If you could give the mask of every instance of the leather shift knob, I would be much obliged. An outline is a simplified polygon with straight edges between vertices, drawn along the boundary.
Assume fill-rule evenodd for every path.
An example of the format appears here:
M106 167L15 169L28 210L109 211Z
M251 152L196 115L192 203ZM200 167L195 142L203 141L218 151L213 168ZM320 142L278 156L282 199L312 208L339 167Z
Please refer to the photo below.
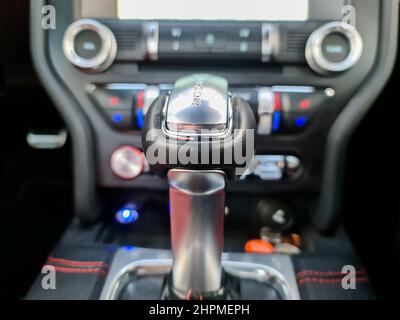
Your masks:
M227 81L222 78L206 75L195 75L194 79L183 78L182 88L176 86L170 95L161 96L154 101L147 112L143 133L143 146L152 171L165 177L169 170L178 168L194 170L221 170L227 173L228 178L234 177L237 168L245 168L251 161L254 155L254 131L256 124L254 115L249 105L240 97L231 98L227 88L221 81ZM156 160L152 161L151 154L156 154ZM216 77L218 84L214 90L214 81ZM235 157L235 153L240 155L243 157ZM179 103L178 108L174 105ZM213 77L210 81L208 77Z

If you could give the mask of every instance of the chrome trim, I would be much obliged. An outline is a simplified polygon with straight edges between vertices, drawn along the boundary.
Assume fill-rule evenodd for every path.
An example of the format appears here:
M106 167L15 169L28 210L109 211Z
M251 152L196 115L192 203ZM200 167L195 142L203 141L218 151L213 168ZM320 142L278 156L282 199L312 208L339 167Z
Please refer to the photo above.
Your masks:
M294 156L286 156L286 175L288 179L294 180L300 178L300 177L303 173L304 172L302 163L300 159L298 157Z
M165 102L163 110L162 131L165 137L176 139L179 140L185 139L183 140L193 140L196 138L213 138L224 139L230 136L233 131L233 108L232 104L231 97L229 97L228 106L228 126L225 131L217 132L209 132L204 134L198 133L191 133L187 132L183 133L178 131L170 130L167 127L165 122L167 109L169 99L169 95Z
M145 84L118 83L112 83L106 85L106 89L115 90L147 90L148 86Z
M66 143L68 135L66 130L61 130L56 134L45 134L30 132L27 133L26 139L29 146L34 149L46 150L47 149L51 150L63 148Z
M158 60L159 46L159 26L158 22L146 22L144 26L145 30L146 43L146 47L147 55L149 59L154 61Z
M325 91L326 96L329 98L331 98L335 96L336 95L336 91L332 88L326 88Z
M286 159L287 169L292 170L297 170L301 167L301 163L300 159L294 156L287 156Z
M310 67L316 72L322 74L333 72L343 72L353 67L359 60L362 54L363 48L363 41L361 36L357 29L351 25L344 22L332 22L324 25L312 33L309 38L306 45L306 59ZM349 40L350 46L350 50L349 54L345 60L336 63L328 61L324 56L322 49L323 40L329 35L334 33L339 33L345 36Z
M158 98L161 92L160 87L158 86L149 85L147 88L146 92L145 90L145 95L143 109L143 114L146 115L148 110L153 102Z
M93 72L99 72L103 71L112 65L116 57L118 48L117 47L117 42L113 33L108 27L95 20L89 19L81 19L71 24L67 29L64 35L63 46L64 53L68 61L75 66L86 71ZM75 51L74 42L75 38L80 32L86 30L91 30L97 32L102 40L102 47L99 53L93 59L85 59L79 56Z
M269 23L263 23L262 26L261 32L262 36L261 49L261 61L264 62L268 62L271 60L273 53L276 41L275 38L275 27L273 24Z
M118 148L113 152L111 157L110 164L112 172L118 177L125 180L132 180L136 178L144 171L145 165L145 158L142 152L138 149L132 146L125 145Z
M258 108L259 122L257 128L257 135L270 135L272 132L272 124L274 109L275 100L274 93L269 87L260 87L258 90Z
M314 87L308 86L273 86L272 89L274 92L287 93L313 93L316 91Z
M176 82L174 88L167 97L163 110L162 129L164 136L175 139L190 139L207 137L208 138L218 138L222 139L230 135L233 129L233 108L230 94L228 88L228 82L223 78L216 76L205 74L196 74L191 76L183 77ZM199 115L204 119L198 119Z
M111 283L105 292L103 291L101 295L100 300L117 300L122 288L124 287L126 281L124 281L129 275L131 273L137 273L141 276L162 275L167 275L171 272L172 266L172 260L156 259L154 260L146 260L134 262L125 266L118 272L116 274Z
M284 177L285 165L285 156L281 155L255 155L255 162L254 169L252 173L257 176L261 179L265 181L280 181Z
M222 264L225 270L229 273L240 278L250 279L255 280L273 285L283 293L283 300L300 300L300 298L293 265L289 255L274 254L268 255L261 255L238 253L224 253L222 256ZM126 247L118 250L114 258L99 300L118 300L121 290L129 279L129 275L133 273L141 276L152 275L166 275L170 273L172 266L171 252L167 250L158 250Z

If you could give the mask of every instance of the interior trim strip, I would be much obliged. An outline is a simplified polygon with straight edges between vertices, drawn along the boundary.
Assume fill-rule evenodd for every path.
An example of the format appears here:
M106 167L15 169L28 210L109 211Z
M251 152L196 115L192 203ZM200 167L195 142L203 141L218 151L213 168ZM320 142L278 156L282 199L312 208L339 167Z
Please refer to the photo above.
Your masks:
M339 116L329 132L325 154L325 159L321 192L318 208L315 213L311 218L314 224L320 231L329 232L334 230L339 221L342 202L342 196L344 177L344 165L347 149L352 135L380 94L390 77L394 67L397 55L399 2L398 0L381 0L380 20L381 26L379 32L379 45L378 56L372 72L358 92L350 101L344 110Z
M30 1L31 53L35 68L41 82L46 89L48 93L65 122L71 137L73 152L74 190L75 214L79 218L81 223L89 223L95 221L99 217L100 212L97 208L97 196L95 178L95 168L91 165L95 162L94 155L94 138L90 129L90 123L74 98L64 86L62 81L57 77L48 61L48 56L44 53L46 52L48 31L41 28L41 8L48 3L44 0Z

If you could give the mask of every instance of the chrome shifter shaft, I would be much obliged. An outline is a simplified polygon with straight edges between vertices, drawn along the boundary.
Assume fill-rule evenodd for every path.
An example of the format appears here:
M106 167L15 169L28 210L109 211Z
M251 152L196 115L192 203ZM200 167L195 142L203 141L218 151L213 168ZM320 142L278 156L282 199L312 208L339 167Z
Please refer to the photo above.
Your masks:
M173 260L173 283L174 289L184 294L188 292L199 293L217 292L222 286L222 277L221 258L223 247L223 234L225 203L225 174L220 171L208 171L170 170L168 176L170 187L171 225Z

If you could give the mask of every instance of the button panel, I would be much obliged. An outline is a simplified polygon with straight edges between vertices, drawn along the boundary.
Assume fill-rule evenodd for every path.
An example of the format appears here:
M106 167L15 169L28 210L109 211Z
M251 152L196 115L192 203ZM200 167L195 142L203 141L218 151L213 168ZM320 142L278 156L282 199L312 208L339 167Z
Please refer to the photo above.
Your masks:
M334 90L330 88L322 90L313 87L303 86L275 86L271 87L245 88L238 89L232 88L232 94L240 96L248 102L253 109L256 116L258 125L257 132L258 136L282 134L298 134L303 132L309 125L314 120L316 112L323 106L326 101L334 96Z
M264 181L290 181L298 179L302 173L302 165L300 159L294 156L276 155L256 155L255 158L254 168L246 174L246 179L260 179Z
M246 100L252 108L257 120L257 135L261 136L285 134L289 135L302 133L314 120L316 112L323 107L327 100L335 96L335 91L330 88L323 90L307 86L275 86L271 87L234 87L229 89L233 96L239 96ZM91 94L96 103L113 126L120 130L141 130L143 127L145 114L153 101L161 94L166 94L174 87L170 84L155 85L137 84L109 84L109 85L94 87Z
M161 59L176 58L178 53L180 58L190 57L192 58L199 54L203 59L212 58L218 58L218 54L225 58L230 56L236 59L259 59L261 52L261 30L259 24L255 23L243 23L239 25L235 23L230 25L222 25L217 23L204 25L200 23L196 24L162 22L160 24L159 55Z
M110 85L95 87L91 95L95 102L99 107L104 115L113 127L119 130L142 130L144 123L144 117L148 108L151 104L161 93L165 93L169 91L170 86L150 86L142 84L112 84Z
M277 108L276 112L280 112L280 128L275 130L282 134L295 134L303 132L309 125L312 122L316 112L324 103L328 97L325 91L317 90L311 87L273 87L275 94L276 101L279 100L279 106L276 102Z

